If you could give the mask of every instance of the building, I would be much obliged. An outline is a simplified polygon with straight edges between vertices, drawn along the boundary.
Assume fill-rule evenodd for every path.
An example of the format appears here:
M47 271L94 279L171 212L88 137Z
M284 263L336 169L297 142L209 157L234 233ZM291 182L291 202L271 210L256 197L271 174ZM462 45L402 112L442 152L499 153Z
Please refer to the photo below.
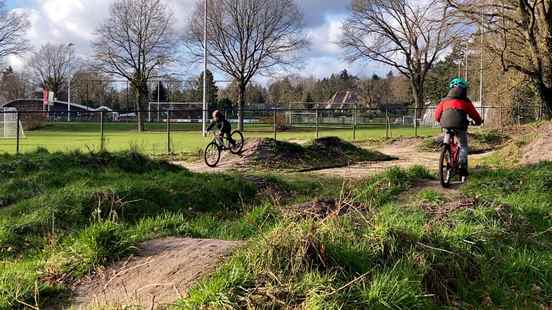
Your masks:
M104 106L97 108L93 108L79 104L63 102L64 101L52 101L49 105L45 106L42 99L18 99L2 104L0 102L0 108L15 108L20 114L20 118L25 128L27 124L45 121L64 121L68 120L81 121L93 121L98 119L100 111L111 113L110 117L114 120L118 119L118 114L111 109ZM70 111L70 115L68 117L68 111Z
M355 107L355 105L359 104L359 96L357 92L352 90L348 90L344 91L339 91L335 94L332 97L325 106L325 109L343 110L350 109Z

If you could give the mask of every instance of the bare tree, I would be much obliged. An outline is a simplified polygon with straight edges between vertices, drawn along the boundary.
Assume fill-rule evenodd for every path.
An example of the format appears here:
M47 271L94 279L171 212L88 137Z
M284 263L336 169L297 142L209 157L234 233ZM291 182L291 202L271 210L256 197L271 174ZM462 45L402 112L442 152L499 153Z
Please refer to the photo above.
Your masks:
M165 5L159 0L117 0L111 5L110 16L97 30L97 38L94 44L96 53L97 69L105 73L122 77L130 82L132 88L138 92L138 101L136 105L138 120L138 130L143 131L144 116L141 111L145 109L149 95L148 82L162 66L172 62L176 50L175 37L172 28L173 16Z
M421 109L424 103L424 85L427 75L436 59L446 50L457 37L460 30L457 25L452 19L448 7L437 0L418 1L414 0L353 0L352 14L344 24L341 44L348 52L347 58L351 61L366 59L385 64L393 67L409 79L416 107Z
M246 92L247 86L255 75L295 63L297 59L296 52L308 44L303 34L303 14L293 0L208 0L207 32L208 36L206 44L209 55L209 63L227 74L238 82L239 98L239 128L243 130L243 111L246 99ZM195 9L185 41L193 55L199 57L203 54L204 41L203 37L204 27L204 6L200 2Z
M58 96L64 91L64 87L71 72L74 68L76 64L76 57L73 45L61 44L62 45L44 44L38 51L34 53L29 63L29 66L37 80L36 81L40 86L46 88L57 96Z
M25 98L28 90L27 87L26 78L23 73L15 72L12 67L8 67L0 73L0 98L4 98L5 100L9 101L17 99Z
M110 78L104 74L87 68L82 68L73 74L72 83L72 100L77 103L92 106L98 106L103 103L101 100L107 96L107 90L110 85Z
M0 0L0 59L6 56L24 53L28 48L28 42L24 37L30 25L26 15L9 12L5 9L5 0Z
M500 61L504 71L513 70L520 72L532 81L539 97L545 106L548 116L552 116L552 2L547 0L447 0L465 19L467 23L477 25L486 36L485 45L486 50L491 52Z

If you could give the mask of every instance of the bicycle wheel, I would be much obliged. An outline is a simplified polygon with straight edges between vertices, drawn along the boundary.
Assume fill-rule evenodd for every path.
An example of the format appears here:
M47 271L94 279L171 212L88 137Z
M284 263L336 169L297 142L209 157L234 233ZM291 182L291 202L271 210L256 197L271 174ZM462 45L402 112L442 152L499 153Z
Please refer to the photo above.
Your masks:
M449 145L444 145L440 155L439 166L439 173L441 185L445 188L451 187L450 186L453 171L452 170L452 161L450 149Z
M233 154L238 154L241 152L242 152L244 145L244 139L243 135L240 131L236 130L231 134L232 139L236 142L235 143L234 145L230 145L230 152Z
M204 157L206 165L212 168L216 166L220 160L221 154L221 150L219 146L214 142L210 142L212 143L208 144L204 152Z

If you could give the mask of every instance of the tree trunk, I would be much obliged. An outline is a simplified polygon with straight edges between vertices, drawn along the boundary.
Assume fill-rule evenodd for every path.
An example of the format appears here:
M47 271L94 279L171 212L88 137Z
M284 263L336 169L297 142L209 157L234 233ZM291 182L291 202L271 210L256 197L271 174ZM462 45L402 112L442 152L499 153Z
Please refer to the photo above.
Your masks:
M416 109L416 118L419 119L421 118L424 112L423 113L424 105L424 98L423 83L414 79L411 79L411 83L412 93L414 101L414 105Z
M241 131L245 130L244 129L244 108L246 99L246 87L245 83L241 82L240 81L239 90L239 103L238 120L239 118L238 129Z
M146 109L148 101L149 95L148 86L147 88L147 83L142 83L141 86L138 91L138 97L137 118L137 128L138 132L143 132L144 130L145 117L144 112Z
M552 118L552 87L548 87L542 80L538 80L540 81L537 81L537 93L540 98L544 108L544 113L545 117L549 119Z

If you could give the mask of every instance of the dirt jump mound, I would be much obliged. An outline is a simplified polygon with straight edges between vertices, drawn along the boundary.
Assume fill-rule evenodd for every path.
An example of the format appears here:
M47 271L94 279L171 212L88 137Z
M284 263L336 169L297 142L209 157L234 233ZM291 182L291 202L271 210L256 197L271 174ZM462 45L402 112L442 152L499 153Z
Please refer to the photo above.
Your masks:
M166 238L145 242L140 246L137 255L98 272L76 286L73 307L75 309L162 309L164 305L168 305L185 296L187 291L197 280L213 271L220 262L242 243L238 242L215 240L206 240L183 238Z
M326 137L314 140L304 145L271 139L258 139L252 142L254 149L249 155L248 162L251 166L267 168L268 169L286 169L302 171L321 169L331 167L338 167L366 161L383 161L395 159L382 153L361 148L351 143L342 140L336 137Z
M548 122L539 127L537 131L538 133L537 137L531 142L525 146L522 150L522 157L521 162L524 164L535 164L541 161L552 161L552 123Z

